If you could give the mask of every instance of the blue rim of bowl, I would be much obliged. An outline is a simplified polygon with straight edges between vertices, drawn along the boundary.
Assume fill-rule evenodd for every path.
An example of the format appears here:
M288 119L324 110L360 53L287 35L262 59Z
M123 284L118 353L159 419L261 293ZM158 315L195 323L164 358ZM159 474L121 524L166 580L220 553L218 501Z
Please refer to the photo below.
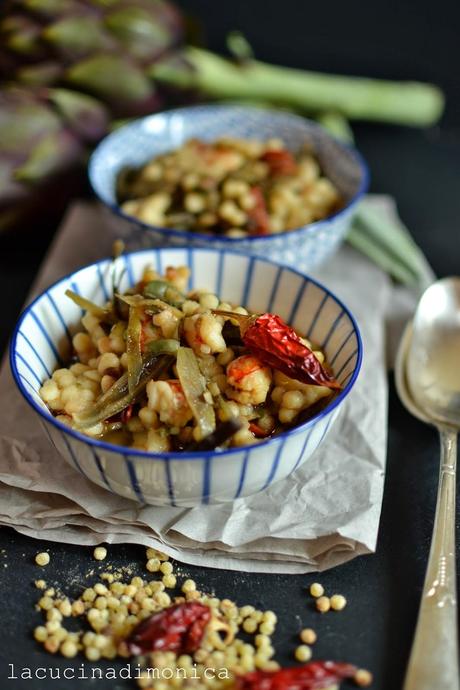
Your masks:
M153 460L161 459L178 460L194 459L198 460L216 455L220 457L232 455L247 450L275 445L283 439L300 433L331 413L349 394L360 372L363 355L363 344L359 328L353 315L342 301L320 282L301 272L285 264L261 257L254 257L260 261L290 271L320 288L340 306L351 321L357 340L357 361L351 377L343 390L322 410L302 424L279 434L257 444L237 447L223 450L199 451L182 451L159 453L153 453L132 448L100 441L77 431L58 421L49 411L45 412L43 408L37 404L23 384L16 365L15 356L18 333L23 322L28 313L40 299L52 289L70 278L77 273L92 266L97 266L107 262L107 258L86 265L64 276L53 283L25 307L17 322L12 335L9 351L9 361L14 380L22 395L29 404L47 423L51 423L59 430L82 442L100 449L129 455L131 457ZM177 247L149 248L126 253L130 256L164 250L178 252L191 248L185 246ZM247 253L239 251L214 248L192 248L192 251L210 251L219 254L228 254L247 258Z
M163 235L182 238L185 243L187 239L212 243L219 242L234 244L258 241L266 242L281 237L286 239L299 233L312 231L327 225L338 217L351 211L359 202L368 190L370 182L370 173L368 165L359 151L354 147L333 136L324 127L313 121L292 113L286 113L280 110L259 109L254 107L242 106L204 104L200 105L173 109L136 119L105 137L98 145L91 155L88 165L88 178L92 189L99 200L116 215L146 231L155 231ZM250 236L242 238L228 237L224 235L208 234L148 224L123 212L119 204L109 202L103 199L94 180L94 171L95 161L99 154L101 147L125 129L136 126L139 122L169 114L180 114L206 108L219 110L231 108L278 114L303 123L314 129L321 130L340 147L348 151L355 159L359 165L362 174L360 186L355 194L346 205L326 218L301 226L292 230L265 235Z

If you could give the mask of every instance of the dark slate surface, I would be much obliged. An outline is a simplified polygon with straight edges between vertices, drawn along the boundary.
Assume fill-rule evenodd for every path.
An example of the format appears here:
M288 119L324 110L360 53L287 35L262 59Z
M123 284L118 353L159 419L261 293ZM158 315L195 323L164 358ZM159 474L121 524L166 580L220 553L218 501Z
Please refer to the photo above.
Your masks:
M280 3L257 0L218 4L205 0L183 0L182 6L205 17L208 38L213 48L222 48L225 31L238 26L246 32L261 58L299 66L380 76L431 79L445 86L450 101L442 126L425 132L400 128L360 125L355 128L358 145L372 166L372 190L395 195L402 216L440 276L460 272L459 226L460 212L460 151L458 69L458 48L455 31L459 5L443 0L435 4L423 1L411 10L412 3L335 3L313 7L311 3L288 0ZM408 416L390 385L388 469L377 554L359 559L318 577L253 575L187 567L181 569L220 596L276 610L280 620L275 639L280 661L289 663L296 641L296 632L307 624L320 633L315 656L348 660L373 669L375 690L397 690L401 685L415 621L431 534L436 488L438 443L435 432ZM75 667L79 676L81 659L70 661L45 655L31 637L31 630L42 618L33 609L37 594L32 581L41 575L76 594L90 579L84 577L94 565L91 549L37 542L4 528L0 536L0 604L0 688L43 690L53 687L62 690L92 687L102 690L134 687L133 682L105 680L21 680L8 677L13 669L47 667ZM0 349L4 349L19 309L56 227L37 218L37 224L11 236L0 238L0 293L3 299L0 326ZM306 588L316 578L329 590L346 594L350 605L341 613L322 616L314 611ZM133 546L109 547L108 564L137 566L138 574L143 574L144 549ZM50 547L52 562L44 571L33 564L34 554ZM100 668L123 665L106 661Z

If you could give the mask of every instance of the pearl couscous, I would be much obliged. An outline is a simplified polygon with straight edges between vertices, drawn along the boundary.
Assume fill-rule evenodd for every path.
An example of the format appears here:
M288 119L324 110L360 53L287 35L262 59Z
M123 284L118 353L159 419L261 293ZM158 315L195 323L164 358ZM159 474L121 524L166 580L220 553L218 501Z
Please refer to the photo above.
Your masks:
M280 667L277 661L272 636L276 629L277 617L273 611L257 609L249 604L241 606L231 600L207 594L190 578L180 581L168 556L149 547L146 551L147 565L152 559L163 565L153 579L134 576L124 582L122 570L100 573L98 582L86 586L74 601L50 588L38 602L37 609L41 611L45 621L34 629L34 638L48 653L59 654L68 659L81 655L91 662L121 658L128 659L137 654L130 646L133 631L144 621L149 624L156 615L165 613L177 606L195 602L210 608L209 619L202 639L194 650L189 652L154 649L152 639L152 650L142 650L142 656L133 658L137 663L141 672L136 678L138 686L146 690L165 690L173 686L179 690L231 690L240 677L259 671L263 674L278 671ZM299 633L303 643L294 649L294 657L301 665L309 662L312 656L311 644L317 639L313 629L305 628ZM372 673L349 665L350 678L354 672L354 682L361 687L368 687L372 680ZM165 583L165 578L175 578L169 584ZM164 679L174 676L173 684ZM162 669L169 670L163 678Z
M93 555L96 561L97 560L101 561L105 559L107 555L107 550L105 547L99 546L94 549L93 554Z
M234 239L250 236L274 234L291 230L327 217L343 205L343 200L337 188L321 169L318 159L311 150L305 149L294 156L278 138L266 141L226 138L210 143L194 139L188 141L176 150L158 156L139 169L125 169L120 173L117 183L117 195L123 212L151 225L210 234L221 234Z
M306 628L301 631L299 636L302 642L307 645L311 645L315 643L317 640L317 635L315 631L310 628Z
M42 553L38 553L35 557L35 563L40 566L44 566L49 564L50 560L50 555L46 552L40 552Z
M325 613L329 611L331 607L331 603L329 597L325 596L320 596L320 597L316 599L316 609L322 613Z
M92 437L150 452L212 449L255 444L307 419L313 406L316 410L328 403L334 393L331 387L301 382L270 366L246 345L237 320L253 318L244 307L224 302L215 294L197 289L186 292L189 270L185 267L168 267L163 277L149 268L145 269L139 283L123 295L115 292L112 300L101 307L71 292L66 293L85 310L80 326L72 338L73 356L68 368L58 368L42 386L39 394L59 421ZM324 374L324 382L329 376L322 352L314 350L308 341L294 334L300 344ZM98 547L94 552L95 559L104 559L105 547ZM158 570L155 556L147 565L152 573Z
M330 597L330 603L331 609L335 611L339 611L343 610L346 606L347 602L346 598L342 595L339 594L335 594Z
M320 583L314 582L310 587L310 592L311 596L317 598L321 597L324 593L324 588Z

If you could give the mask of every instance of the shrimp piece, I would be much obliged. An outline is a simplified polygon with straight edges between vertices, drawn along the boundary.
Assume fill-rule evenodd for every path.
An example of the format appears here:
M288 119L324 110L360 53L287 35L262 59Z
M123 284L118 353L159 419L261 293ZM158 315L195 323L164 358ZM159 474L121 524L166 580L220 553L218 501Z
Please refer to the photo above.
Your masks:
M267 367L256 357L252 355L243 355L233 360L226 368L227 380L230 385L226 392L228 397L241 403L256 405L263 403L266 399L271 384L272 378L271 370Z
M224 338L222 336L223 320L207 312L190 315L183 320L184 334L187 342L196 354L207 354L224 352L227 348Z
M157 413L161 422L168 425L181 428L187 424L192 418L192 412L187 402L180 383L178 380L173 380L163 381L150 381L147 385L146 389L148 400L148 407Z
M164 310L157 314L152 317L152 320L155 325L161 329L161 333L163 337L169 339L173 338L177 338L178 330L179 318L174 314L172 310L168 309L164 309Z

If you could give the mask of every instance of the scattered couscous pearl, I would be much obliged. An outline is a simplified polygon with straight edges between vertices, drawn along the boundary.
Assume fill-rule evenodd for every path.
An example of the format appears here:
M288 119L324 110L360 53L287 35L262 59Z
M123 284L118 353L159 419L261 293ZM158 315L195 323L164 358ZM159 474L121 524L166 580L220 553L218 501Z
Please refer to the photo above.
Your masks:
M97 661L99 660L101 655L100 651L97 647L93 646L90 646L86 647L85 652L86 658L90 661Z
M316 607L319 612L324 613L329 612L331 605L329 597L323 596L321 596L317 598L316 603Z
M201 598L201 595L199 591L195 590L191 591L186 593L186 600L188 601L197 600Z
M254 633L257 629L258 625L256 620L255 620L251 617L247 617L244 621L242 625L244 631L250 634Z
M259 629L260 633L261 633L265 635L272 635L275 629L275 623L270 621L264 621L260 624Z
M45 642L48 637L48 631L45 626L37 626L34 630L34 637L36 641L41 642Z
M346 598L342 595L336 594L330 598L330 604L332 609L336 611L340 611L344 609L347 603L347 602Z
M52 654L54 654L58 651L60 644L59 640L53 636L49 636L45 641L44 643L44 647L46 651Z
M167 561L169 560L169 556L158 550L153 548L147 548L146 551L146 555L147 559L156 558L157 558L161 561Z
M271 643L271 638L267 635L260 633L255 636L254 641L257 647L269 647Z
M324 593L324 587L319 583L314 582L310 587L310 592L311 596L317 598L321 597Z
M38 600L38 605L41 609L46 611L52 608L54 604L53 600L50 596L44 595L46 596L41 597L39 601Z
M43 579L38 579L40 580L35 580L35 587L38 589L42 590L46 589L47 586L46 583Z
M74 616L78 616L83 614L85 610L85 606L82 600L76 600L71 604L72 614Z
M165 575L169 575L173 573L173 568L172 564L168 561L162 563L160 567L160 571Z
M158 572L160 569L161 563L159 559L157 558L149 558L146 564L146 569L150 572Z
M93 556L96 560L101 561L105 559L107 555L107 550L105 547L99 546L95 548L93 552Z
M175 587L177 582L176 577L172 574L168 574L163 576L162 581L166 588L167 588L171 589Z
M68 599L63 599L60 603L59 601L58 609L61 614L66 618L67 618L72 615L72 605Z
M366 687L370 686L373 680L373 676L368 670L362 669L358 669L353 679L356 684L360 687Z
M35 557L35 561L37 565L42 566L49 564L50 560L50 555L46 552L40 552L42 553L38 553Z
M182 589L181 587L183 593L189 593L195 591L196 591L196 585L195 581L191 579L187 579L182 585Z
M308 645L311 645L315 643L317 639L317 635L315 631L314 630L310 628L305 628L307 629L303 629L300 633L300 638L302 642Z
M45 625L46 628L49 633L54 633L61 628L61 626L60 621L56 620L50 620L52 621L47 621Z
M96 593L93 588L88 588L86 589L85 589L82 595L82 597L83 601L92 602L96 597Z
M310 660L312 656L312 652L310 647L306 645L301 645L296 648L295 653L295 657L297 661L302 662L304 663L309 661Z
M269 610L263 613L263 621L267 623L274 624L276 624L278 620L276 615L273 611Z
M242 618L246 618L250 616L255 612L255 608L250 605L246 605L240 608L240 614Z
M78 647L72 640L66 640L61 644L60 651L63 656L67 658L72 658L76 656L78 652Z
M53 607L54 608L50 608L47 612L47 616L46 616L48 621L58 621L58 622L62 621L62 615L58 609Z

